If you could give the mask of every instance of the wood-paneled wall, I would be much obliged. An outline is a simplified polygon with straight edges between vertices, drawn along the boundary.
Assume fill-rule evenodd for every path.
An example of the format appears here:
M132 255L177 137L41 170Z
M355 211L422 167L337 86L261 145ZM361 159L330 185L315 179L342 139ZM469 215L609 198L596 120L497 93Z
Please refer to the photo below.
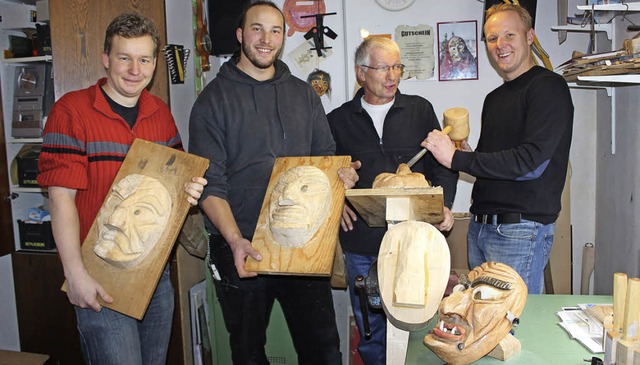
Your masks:
M113 18L124 12L131 11L138 12L152 19L158 28L161 36L161 48L166 44L165 6L163 0L50 0L49 4L53 57L54 84L56 100L67 92L84 88L91 86L100 78L106 75L101 59L102 52L104 48L104 36L106 28ZM167 64L161 51L158 58L154 80L151 84L150 92L168 103L169 99L168 88ZM191 4L185 2L185 7Z

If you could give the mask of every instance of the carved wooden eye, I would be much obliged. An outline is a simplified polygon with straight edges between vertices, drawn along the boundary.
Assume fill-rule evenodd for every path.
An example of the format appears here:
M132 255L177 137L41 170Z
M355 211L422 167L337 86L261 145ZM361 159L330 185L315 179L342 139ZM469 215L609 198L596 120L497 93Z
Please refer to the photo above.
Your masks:
M140 209L136 209L133 213L136 217L137 216L141 214L141 210Z
M307 192L309 188L308 185L303 185L302 187L301 185L301 189L300 187L301 192L305 193Z
M483 285L475 288L473 294L473 300L492 301L496 301L502 298L501 291L498 289L488 286Z

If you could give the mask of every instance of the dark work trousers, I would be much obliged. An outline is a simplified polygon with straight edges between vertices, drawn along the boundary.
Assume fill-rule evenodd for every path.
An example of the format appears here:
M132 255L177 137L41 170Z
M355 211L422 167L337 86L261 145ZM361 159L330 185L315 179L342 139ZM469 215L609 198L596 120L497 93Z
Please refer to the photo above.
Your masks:
M254 364L269 364L265 354L266 332L274 302L276 298L280 304L289 329L298 358L298 364L311 364L334 365L342 363L339 335L337 329L329 278L293 276L259 275L259 277L240 279L235 268L231 249L220 235L212 235L210 241L212 260L220 273L221 281L214 280L216 293L221 306L226 327L229 332L233 363L237 365Z

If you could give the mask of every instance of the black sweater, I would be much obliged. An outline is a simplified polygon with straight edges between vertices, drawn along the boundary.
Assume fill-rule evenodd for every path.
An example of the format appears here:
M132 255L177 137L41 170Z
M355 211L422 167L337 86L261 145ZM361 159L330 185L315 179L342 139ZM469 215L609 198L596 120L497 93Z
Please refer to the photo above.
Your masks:
M353 99L330 113L328 119L337 146L336 155L351 155L353 161L360 160L363 166L358 170L359 180L354 188L371 188L373 181L378 174L385 172L395 173L399 164L408 162L413 156L421 150L420 144L432 129L440 129L440 125L431 104L422 97L402 94L398 91L393 105L385 118L382 140L378 135L370 117L362 107L361 100L364 92L361 88ZM348 232L340 231L340 240L344 251L366 255L377 255L386 228L370 228L360 216L354 224L354 230ZM447 207L451 207L455 196L458 174L441 165L428 153L412 167L412 171L424 174L433 186L441 186L444 190L444 202Z
M456 151L452 163L453 169L465 172L476 177L473 189L471 212L475 214L522 213L524 218L545 224L554 223L561 208L561 195L566 177L573 123L573 106L568 86L561 76L539 66L535 66L514 80L507 82L488 94L483 105L481 135L475 152Z

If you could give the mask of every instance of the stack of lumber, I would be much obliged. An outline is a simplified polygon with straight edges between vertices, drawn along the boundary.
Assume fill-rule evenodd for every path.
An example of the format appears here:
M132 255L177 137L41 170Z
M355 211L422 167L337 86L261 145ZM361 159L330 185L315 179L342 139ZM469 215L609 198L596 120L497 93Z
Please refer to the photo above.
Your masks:
M578 76L599 76L612 75L635 74L640 74L640 33L633 38L625 40L623 49L604 53L585 55L575 51L571 59L556 68L557 72L561 73L567 82L574 82L578 81Z

